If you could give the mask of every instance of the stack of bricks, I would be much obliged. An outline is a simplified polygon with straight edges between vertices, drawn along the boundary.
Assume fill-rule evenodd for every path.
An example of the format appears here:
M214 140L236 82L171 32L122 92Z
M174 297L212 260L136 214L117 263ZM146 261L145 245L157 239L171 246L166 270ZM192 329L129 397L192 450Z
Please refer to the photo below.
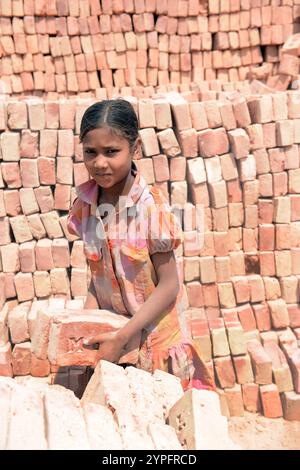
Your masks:
M108 450L146 450L240 450L240 446L234 443L229 436L227 419L222 414L222 408L217 392L192 389L184 394L179 379L158 369L152 374L133 367L124 368L105 361L100 360L80 402L73 393L58 385L51 386L46 378L19 377L15 379L0 377L0 405L1 419L0 450ZM32 426L32 432L28 433L28 421Z
M87 450L122 449L126 450L149 449L182 449L174 428L166 424L166 420L172 407L184 395L179 379L160 371L152 375L132 367L125 370L121 367L101 360L92 380L99 393L91 393L90 385L81 401L70 391L59 385L51 385L47 378L18 377L14 380L10 378L0 377L0 398L1 421L0 450ZM28 421L32 426L32 432L28 433ZM172 386L172 393L166 392ZM120 386L116 387L117 382Z
M278 72L282 46L289 36L300 31L297 22L300 10L300 0L126 0L0 0L0 44L1 94L39 94L45 93L73 94L95 91L101 87L152 86L218 79L229 82L245 79L252 66L257 66L264 62L270 64L274 75Z
M185 286L186 315L189 327L215 377L231 415L241 415L245 411L260 411L270 418L283 415L289 419L299 419L300 395L300 296L300 156L300 92L294 91L255 94L246 86L245 96L237 92L218 92L216 101L209 93L205 101L200 101L200 92L192 87L181 94L160 92L147 99L128 98L133 104L139 117L143 154L135 161L148 184L160 188L178 215L182 216L184 243L176 251ZM0 234L1 271L0 276L1 331L0 368L3 375L48 374L58 372L48 362L41 364L32 360L30 323L37 306L35 302L58 302L60 308L82 308L89 278L82 241L68 233L66 226L67 213L75 196L74 187L87 179L78 138L80 119L85 110L94 100L71 100L50 101L9 99L1 104L0 125L1 129ZM85 375L66 369L64 380L70 383L72 374ZM196 217L200 206L200 220ZM52 296L62 298L46 300Z

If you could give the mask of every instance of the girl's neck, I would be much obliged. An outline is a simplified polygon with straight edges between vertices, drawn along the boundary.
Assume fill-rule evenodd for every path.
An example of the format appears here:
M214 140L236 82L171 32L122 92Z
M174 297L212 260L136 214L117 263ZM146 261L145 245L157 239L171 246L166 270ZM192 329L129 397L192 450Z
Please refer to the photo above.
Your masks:
M105 203L114 205L117 205L120 196L126 196L129 192L132 186L134 179L134 177L130 170L127 176L122 180L110 188L105 188L99 187L98 198L98 204Z

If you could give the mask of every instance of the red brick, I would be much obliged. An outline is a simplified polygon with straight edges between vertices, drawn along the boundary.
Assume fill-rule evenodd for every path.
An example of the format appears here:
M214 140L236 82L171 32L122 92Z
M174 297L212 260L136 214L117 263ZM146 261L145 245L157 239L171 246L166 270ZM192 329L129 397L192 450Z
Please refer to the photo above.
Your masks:
M251 331L256 329L256 324L255 319L252 308L250 304L247 304L240 306L237 308L238 314L239 319L242 325L244 331Z
M12 365L12 356L11 345L8 341L4 346L0 346L0 375L2 376L11 377L13 376Z
M147 129L143 129L139 131L140 136L142 140L143 151L146 157L147 156L157 155L161 152L159 152L159 148L157 138L153 128L149 128Z
M248 101L248 108L250 113L251 119L253 123L265 123L273 121L273 110L272 95L263 95L258 98L250 98Z
M269 300L275 300L281 297L281 291L278 279L275 277L265 277L263 278L264 282L266 295L266 299Z
M19 302L28 301L33 299L35 295L33 282L32 275L31 273L22 273L20 272L15 275L14 281L18 299Z
M37 160L27 159L22 159L20 162L20 169L22 182L22 186L26 188L36 187L40 184L38 175Z
M28 224L26 217L22 215L17 215L19 216L12 217L10 220L11 227L16 241L18 243L20 243L32 240L32 235L30 230Z
M93 315L91 310L81 311L87 321L83 323L79 321L79 315L70 315L67 311L63 317L54 317L50 330L48 354L50 362L61 366L68 365L93 365L95 360L95 351L86 348L82 349L83 338L88 339L100 332L102 324L102 331L114 331L125 325L127 321L122 315L116 322L108 311L102 311L101 316ZM137 337L126 347L128 362L135 359L137 350ZM73 339L75 334L80 340L77 345L72 351L71 355L69 343L71 336ZM52 328L54 323L57 328ZM67 337L70 339L66 341Z
M254 383L246 383L242 385L243 404L244 403L245 410L255 413L259 412L261 410L260 395L259 385L258 385Z
M236 385L232 388L224 390L230 414L230 416L243 416L244 414L244 409L242 395L241 391L241 387L240 385Z
M170 178L168 162L167 157L164 155L158 155L153 157L153 170L154 168L155 181L159 182L168 181Z
M233 360L235 370L237 379L237 382L240 384L250 383L254 381L253 371L252 370L250 357L247 354L234 357Z
M53 158L41 157L37 159L38 171L39 180L42 185L55 185L56 181L55 174L55 161Z
M269 385L265 385L260 387L260 392L262 404L263 412L264 416L268 418L277 418L283 416L282 407L278 390L276 384L271 384Z
M271 328L271 321L269 309L267 303L264 302L264 303L252 305L256 321L257 327L259 331L269 331Z
M33 242L29 242L21 244L19 250L19 254L21 270L23 273L27 273L34 272L36 268L35 261L35 247L36 241L31 241Z
M49 273L46 271L35 271L33 275L34 289L35 287L36 296L39 298L50 296L52 293Z
M278 389L279 393L285 392L293 390L293 385L291 373L284 354L276 343L270 341L265 344L264 347L265 350L272 362L273 376Z
M212 207L216 209L221 208L226 206L228 202L227 199L226 183L223 181L219 181L221 182L211 183L208 185L209 189Z
M228 201L230 203L238 203L242 201L242 194L241 187L240 183L238 179L234 179L236 180L228 181L227 180L226 187L227 185Z
M31 366L31 343L29 342L19 344L15 345L12 354L12 360L13 374L16 376L22 376L30 374Z
M250 290L248 282L247 277L241 276L235 276L237 277L232 277L231 281L232 281L234 288L235 295L237 302L237 303L241 303L248 302L250 299Z
M282 399L283 413L284 419L294 421L299 421L300 419L300 398L299 394L294 393L296 392L290 391L292 392L286 392L281 395Z
M172 182L175 181L183 181L185 180L186 172L186 159L183 157L175 157L170 160L170 179Z
M19 191L17 190L4 190L3 195L4 211L4 215L15 216L20 214L21 212L20 198Z
M50 187L49 186L45 186L43 187L39 187L34 189L35 196L39 206L42 213L44 213L48 212L52 210L54 206L54 202L52 192Z
M245 128L249 125L251 124L251 120L247 104L245 99L243 98L239 98L234 101L233 102L233 109L234 113L237 123L237 127Z
M197 281L195 281L186 284L188 300L189 300L189 304L190 306L195 308L202 307L204 304L203 293L201 284Z
M198 131L201 130L209 128L205 109L204 103L197 102L189 103L189 107L192 121L192 127Z
M293 145L294 141L293 121L289 120L283 120L281 121L277 121L276 124L276 141L278 146Z
M300 326L300 306L297 304L289 304L291 305L287 305L288 313L290 322L290 326L293 328L299 328Z
M21 179L20 169L18 163L16 162L13 162L9 163L1 163L1 169L4 182L6 183L8 188L19 188L22 186Z
M290 223L291 215L291 202L289 197L285 196L282 196L274 198L274 213L273 218L274 222L279 223Z
M37 358L35 354L31 352L31 365L30 374L34 377L46 377L50 375L50 363L48 359L41 359Z
M57 148L58 136L57 131L53 129L45 129L47 130L42 130L40 133L40 155L44 157L56 157L57 152Z
M230 388L234 387L235 383L235 374L230 356L226 357L215 358L214 360L215 370L219 383L222 388Z
M192 123L190 114L189 110L189 106L187 102L178 102L174 101L170 103L175 122L176 126L179 131L181 130L185 130L193 128L192 127Z
M253 303L266 300L265 299L265 293L263 281L260 275L257 275L253 274L248 276L249 288L250 286L251 303Z
M300 360L299 349L294 349L294 346L290 347L292 348L287 348L285 344L285 346L286 350L284 351L288 357L288 362L291 370L295 392L300 394Z
M14 129L28 129L27 110L26 103L24 102L12 102L7 104L7 121L9 129L13 130Z
M267 152L265 148L261 148L253 151L253 154L256 162L256 166L257 174L265 174L269 172L270 170L269 160Z
M11 309L8 315L8 325L10 333L11 341L15 344L19 343L23 343L29 339L29 334L27 318L28 314L31 304L31 302L24 302Z
M20 153L19 149L20 141L20 136L18 133L10 132L3 132L1 135L1 143L2 157L4 161L9 161L11 162L20 160Z
M252 340L247 343L248 352L250 356L255 377L255 382L261 385L268 384L272 384L272 363L259 341L255 340Z
M74 155L74 139L72 130L68 129L64 130L59 130L58 133L58 148L57 155L63 157L73 157Z
M51 248L54 266L57 267L66 268L70 266L70 260L69 245L66 239L54 239L51 245Z
M283 53L285 54L282 54L278 71L280 73L292 76L297 76L299 72L299 68L300 62L298 57L288 54Z
M198 153L197 134L196 130L194 129L187 129L189 130L184 130L179 132L179 138L181 146L182 154L185 157L197 157Z
M200 155L204 157L211 157L216 155L220 155L228 153L229 149L229 142L224 128L217 128L219 129L211 130L213 129L198 132L198 140Z
M272 322L273 327L276 328L284 328L288 326L289 324L289 318L286 304L284 300L282 299L278 299L273 301L268 301L268 305L269 305Z
M151 99L141 99L138 103L138 108L139 120L140 128L147 128L156 127L156 122L154 105Z
M30 129L34 131L35 130L41 130L45 128L45 111L43 102L33 101L28 101L27 105L28 107L28 112Z
M154 101L154 108L155 114L156 128L160 130L172 127L172 120L170 106L168 102L163 99L159 99Z

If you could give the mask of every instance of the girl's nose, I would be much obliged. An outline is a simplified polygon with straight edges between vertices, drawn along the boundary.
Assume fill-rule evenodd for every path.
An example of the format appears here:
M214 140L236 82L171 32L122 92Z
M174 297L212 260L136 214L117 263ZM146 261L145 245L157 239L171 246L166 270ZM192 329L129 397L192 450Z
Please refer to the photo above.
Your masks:
M108 167L106 159L102 156L98 156L95 161L94 166L97 169L104 169Z

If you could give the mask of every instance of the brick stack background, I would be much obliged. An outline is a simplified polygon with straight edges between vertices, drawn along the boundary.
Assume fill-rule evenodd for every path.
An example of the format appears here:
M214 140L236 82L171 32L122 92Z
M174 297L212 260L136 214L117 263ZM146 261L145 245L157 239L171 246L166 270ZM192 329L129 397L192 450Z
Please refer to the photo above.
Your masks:
M273 74L278 72L282 46L289 36L299 31L300 0L126 0L14 0L0 0L0 43L2 92L10 94L57 92L61 94L95 91L100 87L150 86L185 83L193 81L220 79L225 82L245 79L252 66L260 64L264 61L270 63Z
M74 187L88 179L78 139L81 116L88 106L97 99L122 95L132 102L139 116L144 153L136 162L147 182L160 188L173 207L182 206L184 245L177 250L186 292L186 315L191 333L198 343L215 376L231 415L242 415L244 410L259 411L270 417L285 416L299 419L300 403L300 92L296 90L278 91L269 87L284 88L299 74L299 52L280 55L281 46L291 33L296 33L300 2L209 2L208 8L199 2L191 2L168 2L133 2L134 10L119 15L123 2L101 2L100 28L109 28L127 15L136 27L133 31L100 31L94 34L96 21L87 17L86 8L90 4L92 17L98 15L97 2L25 2L0 2L1 45L3 50L1 79L5 89L0 105L0 305L0 375L49 375L74 389L86 380L83 369L57 370L48 360L36 357L31 349L32 327L37 311L50 305L52 309L68 307L81 309L87 290L89 275L81 241L67 232L66 217L75 195ZM257 55L269 61L256 71L267 69L268 80L266 84L245 79L253 62L224 66L227 57L252 58ZM122 32L124 37L141 41L135 51L125 40L125 51L95 50L95 44L108 43L111 38L120 46ZM100 59L130 57L131 69L100 66ZM50 53L39 44L37 53L32 51L33 71L22 68L30 55L28 44L34 44L36 40L51 44ZM204 206L204 231L197 233L195 222L195 208L198 203ZM80 44L84 51L63 53L58 47L67 47L68 42ZM169 40L176 23L180 51L165 49L168 40L172 48L176 46L177 36ZM279 59L292 62L290 75L276 65ZM138 31L152 17L158 31ZM183 49L199 42L201 49L210 36L211 45L209 50ZM70 89L67 84L79 82L79 77L86 77L87 87ZM249 16L251 28L247 22L239 33L236 25ZM192 12L176 19L177 11L184 12L183 4ZM68 69L74 62L85 68L76 72ZM21 5L26 6L29 19L21 18ZM26 37L18 40L22 27L26 23ZM31 95L42 94L43 89L48 95L24 98L24 91ZM88 68L95 59L100 71ZM171 63L179 61L179 70L172 71ZM11 23L17 31L12 35L7 31ZM80 33L71 34L76 25L81 25ZM184 70L189 61L194 64L193 70ZM215 61L213 66L203 58L208 56ZM77 90L92 92L78 97ZM40 15L46 6L49 17ZM121 77L139 77L131 82ZM133 56L143 64L136 67ZM33 88L26 88L29 81L33 79ZM244 43L247 33L252 42ZM43 86L55 83L51 90ZM156 56L161 66L154 66Z

